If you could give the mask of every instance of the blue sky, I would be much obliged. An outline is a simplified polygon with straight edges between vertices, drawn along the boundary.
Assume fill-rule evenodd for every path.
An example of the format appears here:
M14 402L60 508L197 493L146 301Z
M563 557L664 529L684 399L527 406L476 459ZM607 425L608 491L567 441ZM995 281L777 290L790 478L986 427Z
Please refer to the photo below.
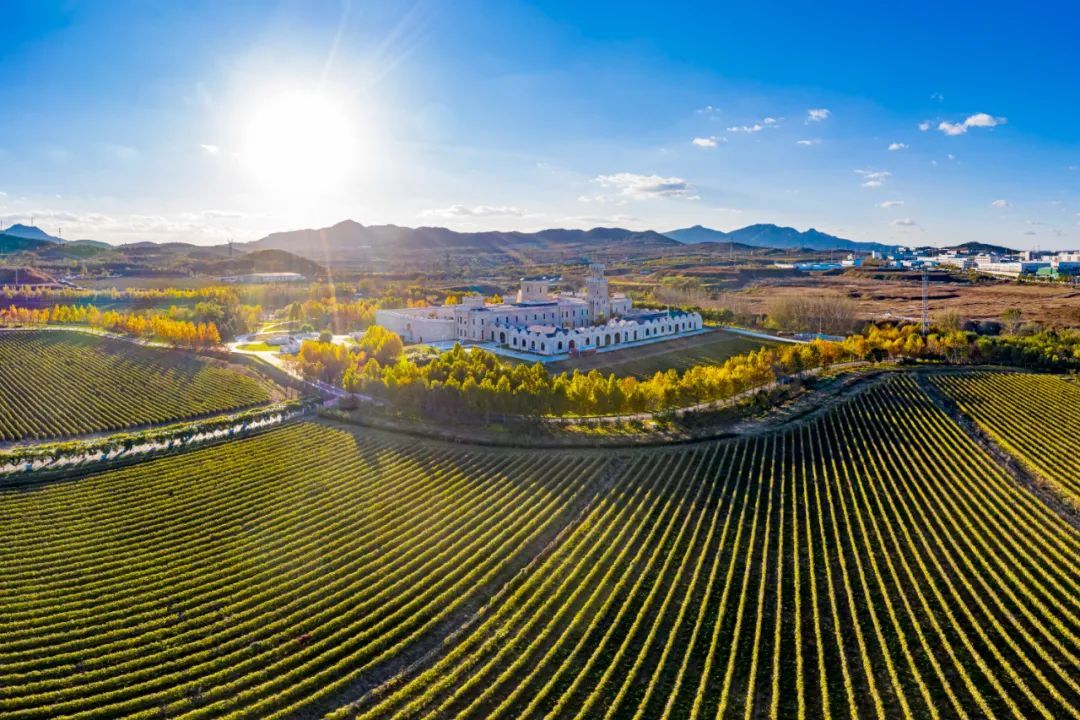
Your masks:
M1080 7L1074 3L836 3L362 2L5 2L0 3L0 98L0 223L30 222L70 239L223 241L256 239L269 231L327 225L348 217L366 223L439 224L460 229L522 229L608 225L665 230L696 224L729 229L761 221L816 228L855 239L938 245L977 239L1020 247L1080 247Z

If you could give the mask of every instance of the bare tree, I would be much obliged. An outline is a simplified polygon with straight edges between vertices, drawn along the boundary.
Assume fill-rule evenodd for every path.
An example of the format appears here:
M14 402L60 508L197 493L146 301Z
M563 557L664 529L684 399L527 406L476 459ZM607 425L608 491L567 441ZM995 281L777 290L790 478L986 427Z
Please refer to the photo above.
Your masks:
M844 335L856 329L856 303L848 297L833 293L823 294L775 297L769 304L769 318L774 325L780 329L796 332L818 332L835 335Z

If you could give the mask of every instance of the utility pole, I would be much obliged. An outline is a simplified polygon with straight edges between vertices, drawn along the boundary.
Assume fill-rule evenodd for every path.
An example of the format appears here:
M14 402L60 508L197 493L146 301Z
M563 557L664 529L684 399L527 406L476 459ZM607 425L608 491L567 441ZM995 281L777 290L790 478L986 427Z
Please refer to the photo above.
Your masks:
M922 277L922 334L925 339L929 331L929 316L928 293L929 271L924 265Z

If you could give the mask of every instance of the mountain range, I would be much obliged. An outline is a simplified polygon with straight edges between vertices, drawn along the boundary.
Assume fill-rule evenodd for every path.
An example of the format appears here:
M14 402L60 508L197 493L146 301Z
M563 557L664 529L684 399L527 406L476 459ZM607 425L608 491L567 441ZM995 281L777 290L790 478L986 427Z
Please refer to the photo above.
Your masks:
M442 227L408 227L389 224L367 226L349 219L329 227L276 232L254 241L234 245L241 254L259 250L281 250L319 262L337 259L387 257L420 253L463 253L512 255L528 261L545 255L626 256L679 253L683 249L708 253L759 249L821 252L838 251L855 252L890 251L897 246L874 242L854 241L812 229L804 231L773 224L756 224L726 232L697 225L663 233L610 227L588 229L547 229L534 232L500 231L461 232ZM195 259L231 256L228 246L199 246L186 243L137 242L118 246L92 240L62 241L34 226L15 224L0 232L0 254L27 251L76 256L112 251L131 256L150 256L160 253L187 255ZM1010 253L1009 247L970 242L954 248L971 252Z
M888 250L895 247L879 243L852 241L821 232L813 228L802 232L790 227L779 226L772 224L756 224L728 232L712 229L697 225L664 233L665 236L686 244L721 242L734 242L753 247L780 249L804 249L820 251L842 250L867 252Z
M863 251L882 250L891 247L877 243L862 243L832 236L813 229L803 232L791 228L762 224L727 232L696 226L666 233L600 227L589 230L549 229L530 233L493 231L475 232L460 232L441 227L424 227L412 228L393 225L365 226L350 219L327 228L299 230L275 233L245 245L252 248L284 250L321 261L364 255L383 255L389 252L455 251L514 254L519 253L643 254L678 251L681 246L694 245L707 250L710 244L723 243L737 247L754 248Z
M346 220L326 228L277 232L245 245L251 248L284 250L308 257L316 258L328 255L366 251L379 254L386 252L445 251L499 252L533 249L555 249L586 245L619 245L630 243L639 248L669 247L675 244L671 239L653 231L635 231L618 228L595 228L591 230L552 229L531 233L495 231L460 232L441 227L423 227L413 228L394 225L378 225L366 226L351 220Z

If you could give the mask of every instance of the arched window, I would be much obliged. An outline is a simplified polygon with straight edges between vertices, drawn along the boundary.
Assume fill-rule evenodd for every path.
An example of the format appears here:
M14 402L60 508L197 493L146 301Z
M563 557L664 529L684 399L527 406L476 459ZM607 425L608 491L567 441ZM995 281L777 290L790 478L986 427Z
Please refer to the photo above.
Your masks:
M504 345L506 341L506 337L504 332L500 332L499 337L499 342Z

